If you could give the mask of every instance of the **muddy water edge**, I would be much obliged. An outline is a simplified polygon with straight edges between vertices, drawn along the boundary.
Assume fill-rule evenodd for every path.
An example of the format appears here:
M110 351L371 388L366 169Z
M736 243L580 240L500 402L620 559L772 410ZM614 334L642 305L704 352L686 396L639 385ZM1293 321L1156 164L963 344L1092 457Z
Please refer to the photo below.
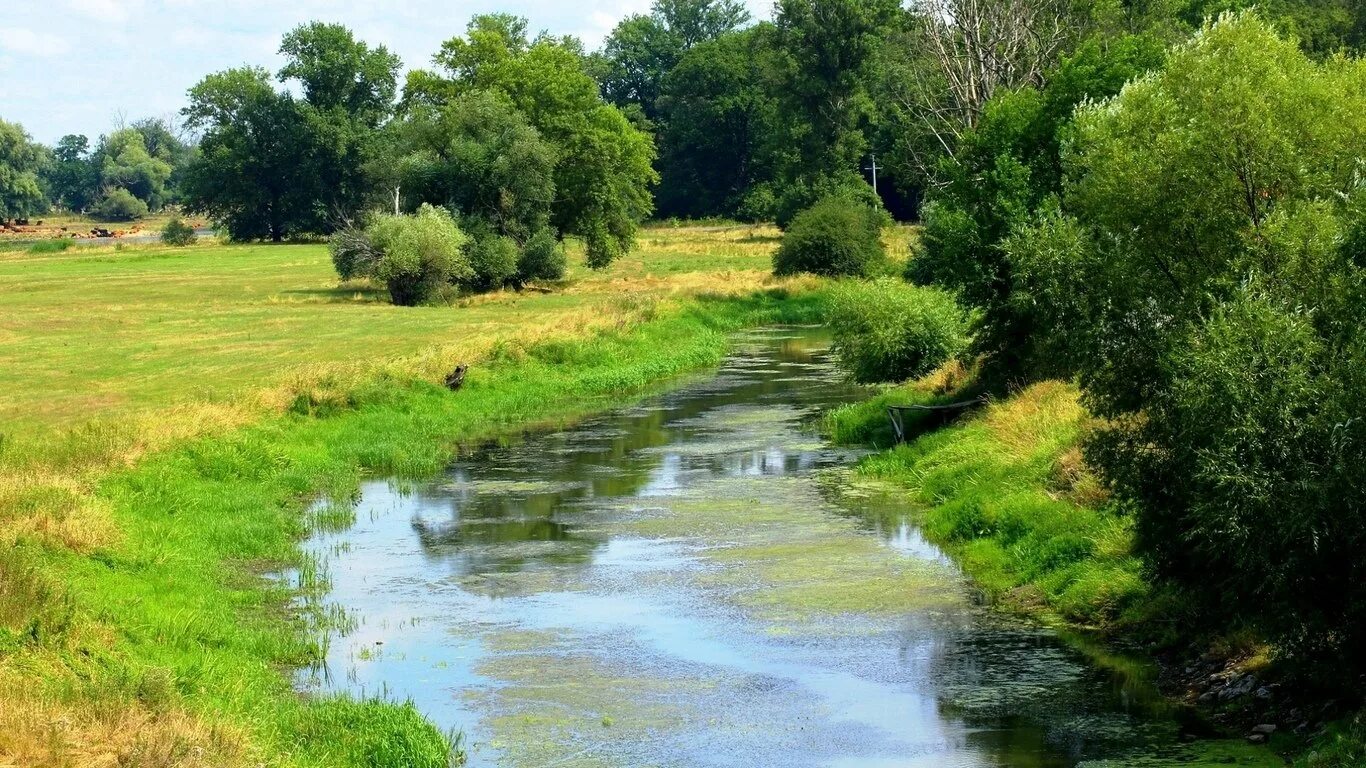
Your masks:
M354 523L313 536L304 547L327 568L329 608L349 617L330 640L325 664L299 673L303 690L410 700L439 727L463 732L470 766L1031 766L1278 765L1273 755L1236 741L1211 738L1189 714L1158 697L1142 663L1101 665L1052 630L978 606L967 578L916 529L914 508L875 489L854 486L847 471L860 453L824 443L814 429L821 411L868 394L844 382L830 364L827 337L817 329L776 329L745 334L715 376L568 428L469 450L441 476L421 483L373 480L339 517Z

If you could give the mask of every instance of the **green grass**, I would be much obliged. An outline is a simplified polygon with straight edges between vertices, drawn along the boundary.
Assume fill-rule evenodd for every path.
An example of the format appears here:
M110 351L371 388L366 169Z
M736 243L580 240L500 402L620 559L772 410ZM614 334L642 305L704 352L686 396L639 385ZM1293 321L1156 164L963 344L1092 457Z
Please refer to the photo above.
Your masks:
M164 722L171 712L187 719L168 738L206 757L205 764L248 764L263 756L268 762L304 766L445 765L450 740L403 704L298 698L282 670L322 657L321 631L333 618L307 608L296 618L281 610L291 595L316 595L319 585L308 577L298 590L258 574L292 568L311 576L295 545L310 525L303 510L314 495L348 498L366 472L425 477L445 466L458 443L493 436L540 421L560 422L648 390L671 377L717 363L726 350L728 332L751 324L808 321L818 316L817 297L776 294L751 298L685 301L665 310L646 310L622 327L591 331L576 338L502 344L472 372L459 393L416 379L383 375L322 397L300 396L289 413L229 433L192 440L102 478L94 495L109 509L120 536L86 553L22 542L0 560L0 568L28 574L27 599L17 604L0 591L0 690L0 713L0 755L9 754L47 755L41 737L25 733L21 712L57 713L110 741L110 720Z
M1078 446L1087 415L1078 403L1075 387L1046 381L942 429L925 432L907 444L863 460L857 470L861 476L885 481L908 490L923 509L922 523L928 537L944 546L989 596L1038 612L1053 613L1077 624L1107 627L1132 618L1149 591L1132 548L1131 521L1106 509L1099 486L1082 465ZM887 392L875 400L837 411L827 421L829 433L843 441L891 440L884 428L886 403L948 401L966 396L967 388L946 383L942 372L938 382L922 382Z
M591 321L626 294L638 300L709 291L754 290L766 279L768 244L741 242L744 233L671 231L645 235L641 249L599 274L576 266L568 288L550 293L505 293L473 298L455 306L408 309L390 306L379 292L366 285L339 285L324 245L160 247L76 249L62 253L0 255L0 422L11 435L164 408L186 402L223 402L248 390L280 385L303 369L313 370L371 360L394 360L442 346L453 356L478 354L491 340L512 333L544 332Z

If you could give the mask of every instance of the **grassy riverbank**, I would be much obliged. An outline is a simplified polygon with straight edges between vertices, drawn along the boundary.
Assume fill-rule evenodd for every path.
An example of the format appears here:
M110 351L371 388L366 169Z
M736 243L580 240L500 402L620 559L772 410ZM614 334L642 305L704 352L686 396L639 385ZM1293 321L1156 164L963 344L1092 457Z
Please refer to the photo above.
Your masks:
M923 526L929 536L946 547L991 598L1088 627L1109 628L1138 619L1150 592L1132 550L1130 520L1103 508L1104 491L1083 464L1078 444L1088 416L1079 403L1076 388L1059 382L1043 382L987 406L983 410L942 429L928 430L908 443L865 459L857 470L862 477L885 481L908 490L923 509ZM969 376L952 369L890 391L873 400L839 409L827 418L828 431L839 441L891 444L885 407L894 404L933 404L963 399L972 394Z
M401 314L354 290L307 289L327 283L325 252L310 246L92 252L0 261L5 294L22 310L3 317L6 439L0 445L0 765L443 765L453 745L410 708L383 701L303 700L292 689L289 669L319 659L322 629L345 618L325 615L309 600L325 586L314 564L302 560L295 544L312 526L337 523L334 513L304 514L316 494L345 498L366 472L421 475L437 471L460 443L487 439L531 424L566 420L648 390L671 377L713 364L725 353L727 332L751 324L813 320L815 299L792 283L762 292L768 244L747 229L712 233L648 232L640 261L605 274L583 275L547 294L501 294L455 307L426 308ZM456 360L474 364L465 388L454 395L434 383ZM84 312L67 312L80 283ZM50 408L44 399L91 398Z

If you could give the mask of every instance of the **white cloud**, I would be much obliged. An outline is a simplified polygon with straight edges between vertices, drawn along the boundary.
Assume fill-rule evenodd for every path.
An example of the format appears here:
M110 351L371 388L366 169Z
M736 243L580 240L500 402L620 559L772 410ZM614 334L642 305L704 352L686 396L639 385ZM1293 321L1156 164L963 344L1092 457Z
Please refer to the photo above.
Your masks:
M25 56L52 56L64 54L70 49L69 43L62 37L48 33L41 33L25 28L10 28L0 27L0 51Z
M72 10L100 21L111 23L120 23L126 21L141 10L141 3L137 0L67 0L67 4Z

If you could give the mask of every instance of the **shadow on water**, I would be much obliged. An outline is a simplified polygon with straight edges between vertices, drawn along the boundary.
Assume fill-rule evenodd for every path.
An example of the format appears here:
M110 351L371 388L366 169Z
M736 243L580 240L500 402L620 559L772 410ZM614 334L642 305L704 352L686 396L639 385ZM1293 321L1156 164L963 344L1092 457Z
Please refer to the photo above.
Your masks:
M328 565L333 606L355 618L353 630L331 639L325 666L300 674L304 689L392 695L410 699L441 727L465 730L474 765L1007 766L1270 764L1233 742L1191 741L1179 718L1153 694L1142 665L1099 663L1053 631L979 607L960 571L920 533L899 501L840 493L840 473L861 455L820 441L812 426L822 410L865 394L834 374L821 332L789 329L746 335L715 377L567 429L471 450L441 477L419 484L366 483L349 530L319 533L306 547Z

